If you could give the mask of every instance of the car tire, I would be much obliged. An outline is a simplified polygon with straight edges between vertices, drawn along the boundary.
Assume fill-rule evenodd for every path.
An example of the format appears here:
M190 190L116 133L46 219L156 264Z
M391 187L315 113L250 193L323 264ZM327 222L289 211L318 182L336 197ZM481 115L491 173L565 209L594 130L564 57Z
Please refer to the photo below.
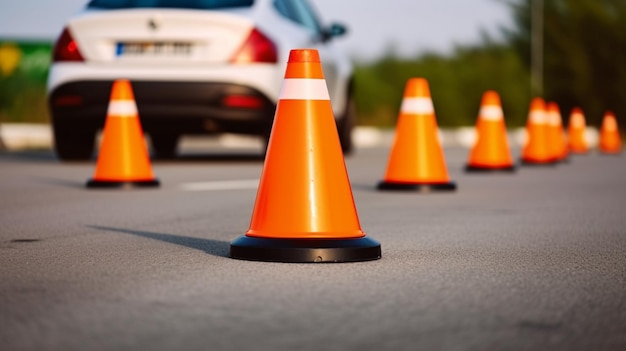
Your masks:
M96 130L80 130L77 128L66 128L55 126L53 128L55 150L57 157L63 161L83 161L90 160L93 155L95 147L95 140Z
M177 150L178 142L180 138L180 134L161 133L157 134L151 134L151 142L156 158L163 159L168 159L175 158L177 154Z
M269 139L270 135L268 134L264 135L262 135L261 138L262 148L261 152L264 157L267 153L268 148L269 144Z
M338 123L338 131L341 147L344 155L348 155L352 154L354 150L354 146L352 134L354 127L356 123L356 104L354 98L350 92L348 96L345 112L342 119Z

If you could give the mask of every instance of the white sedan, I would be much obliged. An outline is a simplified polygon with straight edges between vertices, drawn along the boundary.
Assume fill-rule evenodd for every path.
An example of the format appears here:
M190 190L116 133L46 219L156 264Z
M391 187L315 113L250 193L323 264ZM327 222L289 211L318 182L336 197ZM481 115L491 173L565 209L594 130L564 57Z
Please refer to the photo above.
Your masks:
M351 133L355 122L352 69L350 61L332 39L345 33L345 27L339 24L323 26L308 0L91 0L82 12L70 19L56 42L47 87L57 156L63 160L83 160L93 157L96 133L103 127L112 83L116 79L129 79L132 83L143 129L151 138L153 149L157 157L175 157L178 141L183 134L240 133L268 138L290 50L297 48L313 48L319 51L344 153L349 153L352 148Z

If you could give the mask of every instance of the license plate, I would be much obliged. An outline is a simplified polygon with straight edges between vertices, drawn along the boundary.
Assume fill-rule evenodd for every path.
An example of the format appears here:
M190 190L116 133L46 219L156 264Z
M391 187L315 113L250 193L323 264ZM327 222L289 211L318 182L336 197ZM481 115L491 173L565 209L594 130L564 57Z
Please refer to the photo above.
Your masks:
M190 55L192 46L191 43L181 42L126 42L117 44L116 55L119 56L181 56Z

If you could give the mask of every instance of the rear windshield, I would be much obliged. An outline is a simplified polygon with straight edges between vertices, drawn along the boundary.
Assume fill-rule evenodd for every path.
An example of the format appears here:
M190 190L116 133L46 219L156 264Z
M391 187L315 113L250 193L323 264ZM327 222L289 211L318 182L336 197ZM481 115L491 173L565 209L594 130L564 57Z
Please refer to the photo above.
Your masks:
M113 9L142 8L171 8L194 9L218 9L223 8L246 7L252 6L254 0L91 0L86 7L90 8Z

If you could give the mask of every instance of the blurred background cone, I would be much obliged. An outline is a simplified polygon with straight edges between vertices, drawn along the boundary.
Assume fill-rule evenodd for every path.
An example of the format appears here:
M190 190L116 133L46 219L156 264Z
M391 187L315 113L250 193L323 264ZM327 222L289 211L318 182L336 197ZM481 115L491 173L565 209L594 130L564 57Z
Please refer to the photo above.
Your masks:
M94 177L87 182L87 187L93 188L112 187L150 187L159 186L159 181L155 179L152 171L148 152L144 138L131 85L128 80L116 80L113 85Z
M506 127L500 99L498 93L494 91L486 91L483 95L476 125L476 141L470 153L468 162L466 166L466 171L508 171L510 172L515 170L509 146Z
M526 128L526 140L522 150L521 161L523 165L554 165L555 161L552 151L549 145L549 132L547 121L546 105L544 99L537 97L531 100Z
M548 128L548 142L551 153L555 161L559 162L564 162L568 160L569 150L568 152L567 143L562 122L562 117L559 106L556 102L550 102L546 104Z
M578 107L574 107L570 114L568 126L568 148L571 153L582 154L589 152L589 146L586 137L586 121L582 109Z
M377 185L379 190L416 190L420 191L443 190L456 190L456 184L450 181L441 144L438 135L438 126L427 80L423 78L410 78L406 84L398 121L396 126L394 142L392 147L384 180Z
M381 248L378 242L367 237L361 229L343 156L327 88L317 50L311 49L291 50L276 111L249 230L230 244L230 257L239 259L287 262L339 262L372 260L381 258Z
M603 117L602 123L600 131L599 148L600 152L607 154L617 154L621 153L622 148L618 125L615 115L612 111L606 111Z

